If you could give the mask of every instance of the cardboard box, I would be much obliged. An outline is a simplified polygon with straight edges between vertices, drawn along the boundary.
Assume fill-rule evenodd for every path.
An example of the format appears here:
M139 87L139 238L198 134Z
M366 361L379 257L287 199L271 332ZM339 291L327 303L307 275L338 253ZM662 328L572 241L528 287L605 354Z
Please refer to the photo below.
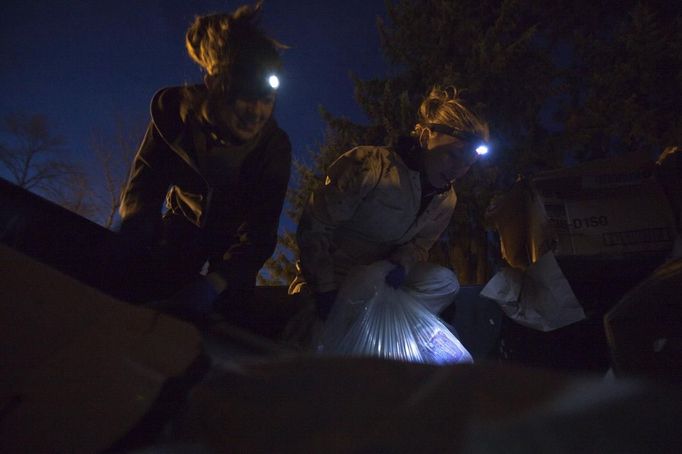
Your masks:
M634 154L620 157L595 161L567 169L562 169L537 175L533 181L541 197L551 223L558 234L559 241L556 256L578 255L583 256L596 255L619 256L642 253L670 251L676 234L675 219L671 203L663 187L654 176L655 160L645 155Z
M197 359L202 349L202 338L194 326L150 310L116 300L0 243L0 406L2 413L0 420L0 452L103 452L124 436L142 420L159 396L165 383L184 374Z

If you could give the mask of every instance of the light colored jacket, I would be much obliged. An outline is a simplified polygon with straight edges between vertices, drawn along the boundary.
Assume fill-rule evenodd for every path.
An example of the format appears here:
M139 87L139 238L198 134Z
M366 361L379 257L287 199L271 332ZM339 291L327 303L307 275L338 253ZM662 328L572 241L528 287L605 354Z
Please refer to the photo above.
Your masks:
M414 263L428 260L428 252L449 223L457 198L453 188L435 195L420 215L421 185L419 172L410 169L396 153L387 147L360 146L340 156L329 168L325 184L311 195L300 220L297 235L303 276L314 292L323 292L337 289L350 270L357 265L365 265L383 259L390 259L401 263L408 271Z

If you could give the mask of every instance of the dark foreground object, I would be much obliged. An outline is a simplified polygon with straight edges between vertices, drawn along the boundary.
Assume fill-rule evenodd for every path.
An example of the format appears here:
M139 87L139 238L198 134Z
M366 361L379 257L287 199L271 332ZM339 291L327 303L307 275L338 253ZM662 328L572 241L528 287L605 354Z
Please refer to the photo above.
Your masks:
M115 243L116 236L113 232L40 197L5 180L0 177L0 242L87 284L100 289L110 287L109 277L111 276L107 261L108 252Z
M606 315L604 321L609 344L611 348L614 371L621 376L630 376L634 375L682 383L682 258L669 262L656 269L650 276L631 291L612 309Z
M19 253L0 246L3 273L0 277L0 400L0 452L250 452L261 453L340 452L443 452L464 453L589 452L678 452L682 445L681 388L657 383L626 380L611 383L594 376L577 377L543 370L488 363L443 367L375 359L320 357L299 354L218 321L197 329L191 325L147 309L117 301Z
M0 452L97 452L111 446L141 423L150 437L160 429L159 401L168 413L176 410L190 386L195 383L203 364L201 335L192 325L155 312L123 303L0 244L0 438Z
M265 338L277 335L285 315L259 309L247 316L239 312L247 329L240 329L218 318L196 326L144 308L118 301L92 287L4 245L0 245L0 452L465 452L680 452L681 388L657 383L623 380L611 384L592 376L578 377L535 369L480 362L472 366L439 367L370 359L324 358L301 355ZM478 304L476 289L465 289L454 307L454 324L479 358L486 358L494 342L499 311ZM42 245L47 261L60 259L49 254L53 246L46 242ZM477 341L475 325L493 328ZM65 266L71 275L88 270ZM62 252L77 257L73 244ZM39 254L31 242L23 245Z
M209 447L211 452L378 452L397 453L428 452L478 453L579 452L677 452L682 445L682 434L678 430L682 409L674 401L681 397L680 389L626 381L611 384L591 377L578 378L539 370L483 363L479 364L441 367L372 359L299 358L244 367L241 371L217 376L195 388L190 397L189 411L183 420L182 442Z
M0 452L506 452L681 452L682 391L670 383L671 371L680 370L679 262L658 270L609 312L607 326L618 382L606 382L599 376L580 376L485 362L496 357L498 339L517 345L511 360L517 364L602 372L609 360L600 317L656 266L642 262L630 267L561 263L565 273L588 312L588 326L577 324L553 333L510 332L495 304L478 297L479 287L464 287L444 319L454 325L477 365L439 367L370 359L323 358L304 355L271 340L277 338L299 302L284 295L282 288L260 288L252 301L237 301L218 314L195 325L108 297L107 253L115 242L115 234L25 191L0 180L0 404ZM632 381L630 375L639 375L655 381ZM619 273L620 280L608 280L608 273Z

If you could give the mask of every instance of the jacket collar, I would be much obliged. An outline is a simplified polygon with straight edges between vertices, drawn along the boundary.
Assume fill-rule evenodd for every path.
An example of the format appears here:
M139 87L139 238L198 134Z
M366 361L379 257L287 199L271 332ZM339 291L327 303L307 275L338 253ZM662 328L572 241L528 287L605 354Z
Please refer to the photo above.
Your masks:
M221 143L221 138L216 131L201 121L192 106L192 99L205 96L206 88L202 85L194 85L194 86L168 87L157 92L153 98L150 107L152 120L164 141L191 167L198 173L202 174L198 167L195 146L195 134L202 134L217 143ZM278 127L274 118L270 118L259 135L250 143L235 146L243 146L253 148L257 146Z
M166 143L191 167L200 174L192 147L193 142L189 133L192 113L188 107L190 103L191 91L198 87L167 87L157 92L153 97L150 108L151 118L157 130Z
M423 162L420 154L424 152L416 138L403 136L398 138L396 142L392 147L408 168L419 173L421 182L422 195L425 197L446 193L452 189L452 183L442 188L436 188L429 183L424 170Z

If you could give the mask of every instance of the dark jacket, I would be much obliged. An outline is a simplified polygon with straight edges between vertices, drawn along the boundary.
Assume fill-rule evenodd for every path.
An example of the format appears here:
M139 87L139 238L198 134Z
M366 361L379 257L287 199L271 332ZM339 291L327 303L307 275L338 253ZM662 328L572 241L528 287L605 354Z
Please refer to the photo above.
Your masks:
M151 121L143 141L135 157L127 185L122 195L120 213L122 220L121 233L143 248L174 240L163 237L167 229L162 229L161 206L165 198L167 211L163 223L185 223L203 237L202 244L207 245L206 258L211 260L212 271L219 271L229 283L235 280L250 280L252 286L259 269L272 254L276 245L278 223L290 174L291 146L287 135L272 117L252 144L244 144L251 148L233 178L217 186L210 183L199 167L198 147L204 147L212 136L190 107L190 93L201 93L202 87L168 87L156 93L151 104Z

